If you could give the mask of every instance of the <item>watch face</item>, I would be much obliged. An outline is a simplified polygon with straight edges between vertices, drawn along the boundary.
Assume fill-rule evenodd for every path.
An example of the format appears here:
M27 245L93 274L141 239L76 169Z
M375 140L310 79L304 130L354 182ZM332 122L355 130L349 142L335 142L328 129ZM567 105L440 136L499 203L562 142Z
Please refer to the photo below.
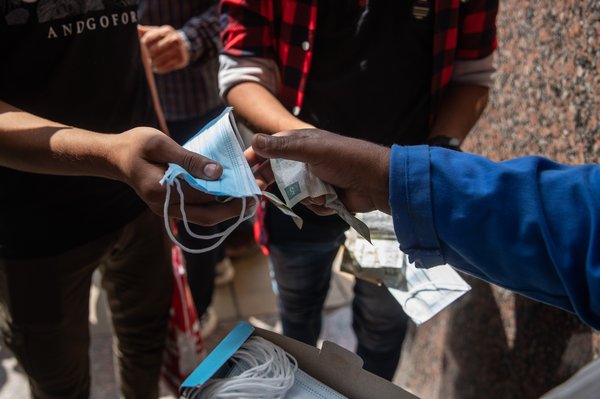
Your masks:
M458 147L461 143L459 139L455 138L450 138L449 143L450 145Z
M461 141L457 138L445 136L435 136L427 139L427 144L431 146L437 146L460 151L460 147Z

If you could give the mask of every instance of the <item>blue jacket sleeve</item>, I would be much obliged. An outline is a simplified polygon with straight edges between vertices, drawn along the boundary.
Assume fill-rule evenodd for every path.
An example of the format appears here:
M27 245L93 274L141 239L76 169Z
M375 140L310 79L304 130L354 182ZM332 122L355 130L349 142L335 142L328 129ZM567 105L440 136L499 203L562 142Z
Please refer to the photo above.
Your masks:
M406 147L394 146L391 153L390 166L390 200L396 234L402 250L421 267L429 267L447 262L457 269L535 299L573 312L594 328L600 329L600 165L570 166L562 165L540 157L528 157L497 163L475 155L427 146Z

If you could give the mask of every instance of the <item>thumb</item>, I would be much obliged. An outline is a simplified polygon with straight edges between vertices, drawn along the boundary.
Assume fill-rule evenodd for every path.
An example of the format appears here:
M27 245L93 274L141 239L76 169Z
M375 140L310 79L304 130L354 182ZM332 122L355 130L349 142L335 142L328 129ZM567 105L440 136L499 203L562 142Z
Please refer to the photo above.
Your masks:
M208 180L214 180L219 178L223 171L223 167L217 162L199 154L188 150L182 147L170 138L161 133L157 137L160 141L160 145L154 146L151 151L154 158L159 162L174 163L179 165L187 171L194 177L201 178Z
M315 140L319 135L310 130L298 130L296 131L289 131L278 133L275 135L255 134L252 141L252 146L256 154L264 158L281 158L309 163L314 159L318 159L319 155L319 150L317 146L312 145L318 141Z
M181 157L182 160L180 165L194 177L202 178L208 180L215 180L219 178L223 171L223 167L215 161L201 155L182 148L183 153Z

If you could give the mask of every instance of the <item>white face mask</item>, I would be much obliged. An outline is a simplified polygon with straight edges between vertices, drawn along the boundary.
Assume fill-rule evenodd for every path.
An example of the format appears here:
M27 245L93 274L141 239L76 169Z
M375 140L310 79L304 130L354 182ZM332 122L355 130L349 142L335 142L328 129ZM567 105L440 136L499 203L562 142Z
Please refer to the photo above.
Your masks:
M408 255L401 253L403 260L404 268L404 272L407 283L402 289L394 288L389 288L390 292L402 306L406 314L418 325L430 319L453 302L471 289L471 288L460 276L453 268L446 264L426 269L418 268L408 260Z
M190 399L244 398L277 399L345 399L347 398L299 369L295 359L278 346L260 337L253 336L249 338L235 353L229 360L232 365L226 373L218 378L213 378L200 387L184 390L182 397Z
M430 319L457 299L472 289L449 264L426 269L418 268L408 260L408 256L399 250L399 246L394 233L392 217L381 212L376 211L356 216L370 227L373 234L372 244L368 242L351 230L346 233L344 258L341 269L365 280L385 286L399 303L407 315L418 325Z
M167 184L167 191L163 210L165 225L170 238L185 251L192 253L202 253L212 250L222 243L225 239L238 225L254 216L258 197L261 193L243 153L243 144L233 118L232 108L228 107L220 116L216 118L186 143L182 146L193 152L200 154L217 162L223 166L223 174L218 180L212 181L196 178L180 166L175 164L170 164L161 181L161 185ZM236 222L224 232L208 235L199 235L192 232L189 227L184 207L184 196L179 179L183 179L192 187L203 192L217 196L227 197L226 201L236 198L242 198L242 211ZM172 186L176 187L180 197L180 208L185 229L191 237L204 240L213 240L219 238L219 240L208 247L200 249L191 249L184 246L177 241L171 231L168 220L168 212L169 200ZM247 209L247 198L253 198L255 204L252 209Z

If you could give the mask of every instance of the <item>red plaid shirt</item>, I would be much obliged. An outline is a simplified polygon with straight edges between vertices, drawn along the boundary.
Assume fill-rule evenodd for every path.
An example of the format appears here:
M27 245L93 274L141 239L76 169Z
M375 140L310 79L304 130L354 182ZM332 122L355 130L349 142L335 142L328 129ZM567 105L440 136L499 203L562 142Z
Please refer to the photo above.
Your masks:
M307 79L311 64L317 19L317 0L283 0L279 1L259 0L221 0L223 53L238 57L256 57L271 58L277 62L281 75L279 99L287 108L298 112L302 106ZM455 59L466 60L480 59L490 55L497 46L495 22L498 8L498 0L433 0L434 4L434 33L431 96L432 116L436 113L444 90L451 78ZM357 0L364 7L365 0Z

